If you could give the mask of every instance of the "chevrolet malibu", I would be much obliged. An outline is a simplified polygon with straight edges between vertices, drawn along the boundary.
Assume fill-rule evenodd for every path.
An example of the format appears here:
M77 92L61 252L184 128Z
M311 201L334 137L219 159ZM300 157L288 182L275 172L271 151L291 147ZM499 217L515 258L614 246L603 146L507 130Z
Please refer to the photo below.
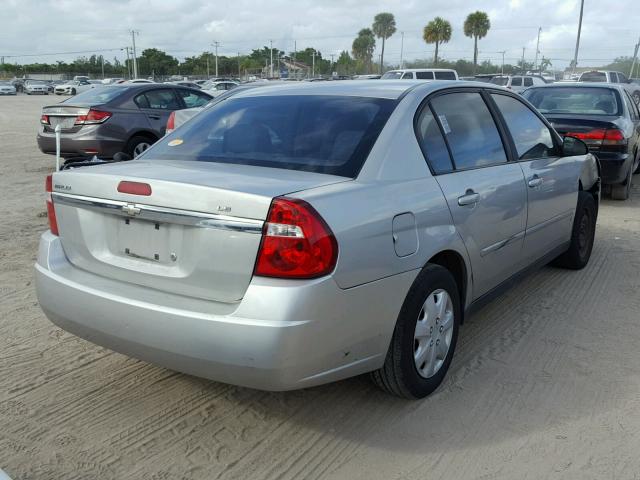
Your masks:
M307 387L369 372L375 383L392 394L413 399L428 396L442 381L452 360L461 323L472 312L532 268L549 263L578 270L588 263L592 249L600 195L599 165L582 141L567 136L563 141L538 112L517 94L486 84L456 82L356 81L296 84L246 90L218 103L166 136L135 160L56 172L46 180L49 229L42 237L36 264L37 292L41 307L53 323L92 342L159 365L223 382L267 390L285 390Z

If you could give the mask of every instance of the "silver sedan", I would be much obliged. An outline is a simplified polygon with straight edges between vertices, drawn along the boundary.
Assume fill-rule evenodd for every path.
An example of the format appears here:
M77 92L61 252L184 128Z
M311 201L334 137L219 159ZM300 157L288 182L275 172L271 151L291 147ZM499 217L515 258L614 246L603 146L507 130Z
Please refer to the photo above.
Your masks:
M158 365L223 382L268 390L303 388L370 372L376 384L397 396L420 399L439 386L449 367L464 318L531 268L549 263L580 270L588 263L592 249L600 194L599 165L580 140L559 137L546 120L521 97L498 87L462 82L356 81L294 84L243 91L210 107L132 161L66 170L47 177L47 204L50 229L42 235L36 266L37 293L42 309L55 324L93 342Z

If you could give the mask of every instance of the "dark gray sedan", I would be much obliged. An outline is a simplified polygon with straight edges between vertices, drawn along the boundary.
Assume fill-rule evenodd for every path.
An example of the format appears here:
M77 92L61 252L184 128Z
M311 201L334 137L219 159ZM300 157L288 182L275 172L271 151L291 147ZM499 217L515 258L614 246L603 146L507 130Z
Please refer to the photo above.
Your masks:
M58 104L44 107L40 121L41 125L37 137L38 145L41 151L48 154L56 154L55 129L59 124L61 130L61 156L67 158L97 155L102 158L112 158L117 152L124 152L135 158L165 134L168 117L172 111L202 106L214 97L204 92L175 85L147 84L128 84L99 87L89 90Z

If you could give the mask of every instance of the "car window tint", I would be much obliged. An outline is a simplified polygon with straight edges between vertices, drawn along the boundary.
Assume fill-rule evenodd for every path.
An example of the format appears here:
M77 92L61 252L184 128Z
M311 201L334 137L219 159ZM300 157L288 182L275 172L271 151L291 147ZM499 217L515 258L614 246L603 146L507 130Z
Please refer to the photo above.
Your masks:
M440 72L435 72L435 79L444 80L456 80L456 77L454 72L448 71L444 71Z
M402 75L402 79L413 79L413 73L411 72L407 72Z
M433 171L437 174L450 172L453 168L450 156L439 126L430 109L426 106L419 115L416 125L416 132L419 143L426 158Z
M621 107L614 89L606 87L579 87L567 86L557 87L550 86L542 88L535 88L525 91L522 95L542 113L563 114L608 115L618 115Z
M530 77L525 77L524 80L524 86L533 86L533 79Z
M609 72L609 76L611 84L612 83L618 83L618 78L617 73L613 72Z
M209 107L178 130L181 144L171 146L171 140L176 138L175 133L156 143L144 156L149 159L196 161L249 165L324 173L350 177L356 176L389 116L397 104L397 100L349 96L311 95L230 97Z
M187 108L192 108L199 107L203 106L211 100L211 98L205 95L195 91L185 90L179 89L179 94L182 98Z
M617 74L618 78L618 83L628 83L628 79L627 78L623 73L618 72Z
M134 101L139 108L150 108L149 103L145 94L138 94L134 99Z
M506 95L491 94L498 107L512 136L520 160L549 157L555 155L555 148L551 133L547 127L525 104L514 98Z
M487 106L479 93L452 93L441 95L432 100L432 104L452 153L455 169L471 168L507 162L507 159L503 145L495 123Z
M434 79L434 77L433 72L427 71L429 72L415 72L416 74L416 78L419 79L425 79L430 80Z
M511 86L522 86L522 77L513 77L511 82Z
M172 89L158 89L145 92L144 96L146 97L149 106L144 108L170 110L175 110L180 108L180 105Z
M582 82L606 82L607 80L606 73L602 72L587 72L582 74L579 80Z
M628 92L624 91L623 98L629 112L630 116L633 121L638 120L638 112L637 107L635 103L629 95Z

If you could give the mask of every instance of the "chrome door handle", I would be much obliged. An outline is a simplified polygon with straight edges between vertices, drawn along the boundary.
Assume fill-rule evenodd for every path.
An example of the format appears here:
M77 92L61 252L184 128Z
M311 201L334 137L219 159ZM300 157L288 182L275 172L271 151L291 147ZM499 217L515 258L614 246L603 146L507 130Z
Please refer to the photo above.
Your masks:
M539 186L543 183L543 179L539 177L536 175L535 175L528 181L528 185L530 188L534 188Z
M473 205L477 204L480 198L479 194L474 192L472 189L468 189L465 194L465 195L458 197L458 206L464 206Z

